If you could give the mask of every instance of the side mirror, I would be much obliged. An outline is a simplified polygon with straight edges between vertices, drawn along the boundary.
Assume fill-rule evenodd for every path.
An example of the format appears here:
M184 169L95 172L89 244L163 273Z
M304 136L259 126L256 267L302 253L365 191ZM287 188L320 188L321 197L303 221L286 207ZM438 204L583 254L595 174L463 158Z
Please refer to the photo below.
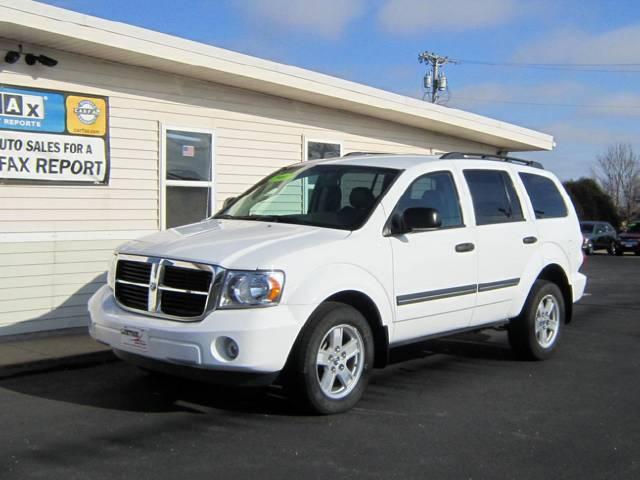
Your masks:
M438 210L432 208L414 207L412 208L407 208L402 214L401 219L402 231L393 233L406 233L432 230L441 227L442 223L440 215Z
M223 208L223 210L230 206L233 202L234 203L237 197L227 197L223 202L222 210Z

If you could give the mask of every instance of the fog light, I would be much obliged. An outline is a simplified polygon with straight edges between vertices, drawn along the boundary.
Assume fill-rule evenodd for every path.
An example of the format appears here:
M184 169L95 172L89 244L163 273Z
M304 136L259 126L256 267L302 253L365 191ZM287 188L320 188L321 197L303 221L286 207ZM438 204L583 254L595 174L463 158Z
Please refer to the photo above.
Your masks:
M218 337L215 341L213 346L217 357L225 361L233 361L238 357L239 353L239 346L237 342L231 338L227 337Z
M227 357L233 360L234 359L239 355L239 347L237 343L232 339L227 337L224 341L224 345L225 353Z

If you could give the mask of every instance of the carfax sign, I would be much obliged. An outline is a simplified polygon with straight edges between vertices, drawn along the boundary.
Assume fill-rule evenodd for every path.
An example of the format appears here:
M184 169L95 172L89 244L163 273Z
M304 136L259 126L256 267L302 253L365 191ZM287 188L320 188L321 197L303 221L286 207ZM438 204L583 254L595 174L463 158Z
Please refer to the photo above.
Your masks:
M108 184L109 166L108 143L108 98L100 96L8 86L0 84L0 183L77 183Z

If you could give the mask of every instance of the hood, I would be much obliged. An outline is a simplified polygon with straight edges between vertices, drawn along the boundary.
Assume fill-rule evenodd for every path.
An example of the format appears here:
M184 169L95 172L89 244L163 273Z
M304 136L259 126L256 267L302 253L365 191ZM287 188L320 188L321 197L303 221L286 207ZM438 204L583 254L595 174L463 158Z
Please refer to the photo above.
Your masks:
M349 236L351 232L303 225L237 220L225 220L211 219L198 223L167 230L125 243L117 251L121 253L160 257L219 265L226 268L246 269L251 270L261 268L278 268L277 258L321 244L341 240Z

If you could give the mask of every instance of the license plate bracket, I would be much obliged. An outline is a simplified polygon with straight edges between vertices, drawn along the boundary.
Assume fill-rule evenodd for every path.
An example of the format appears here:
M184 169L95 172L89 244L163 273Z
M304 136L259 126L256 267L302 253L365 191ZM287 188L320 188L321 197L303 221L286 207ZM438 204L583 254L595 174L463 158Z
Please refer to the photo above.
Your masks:
M143 352L148 352L148 330L136 327L128 327L126 326L120 329L121 346L128 347Z

